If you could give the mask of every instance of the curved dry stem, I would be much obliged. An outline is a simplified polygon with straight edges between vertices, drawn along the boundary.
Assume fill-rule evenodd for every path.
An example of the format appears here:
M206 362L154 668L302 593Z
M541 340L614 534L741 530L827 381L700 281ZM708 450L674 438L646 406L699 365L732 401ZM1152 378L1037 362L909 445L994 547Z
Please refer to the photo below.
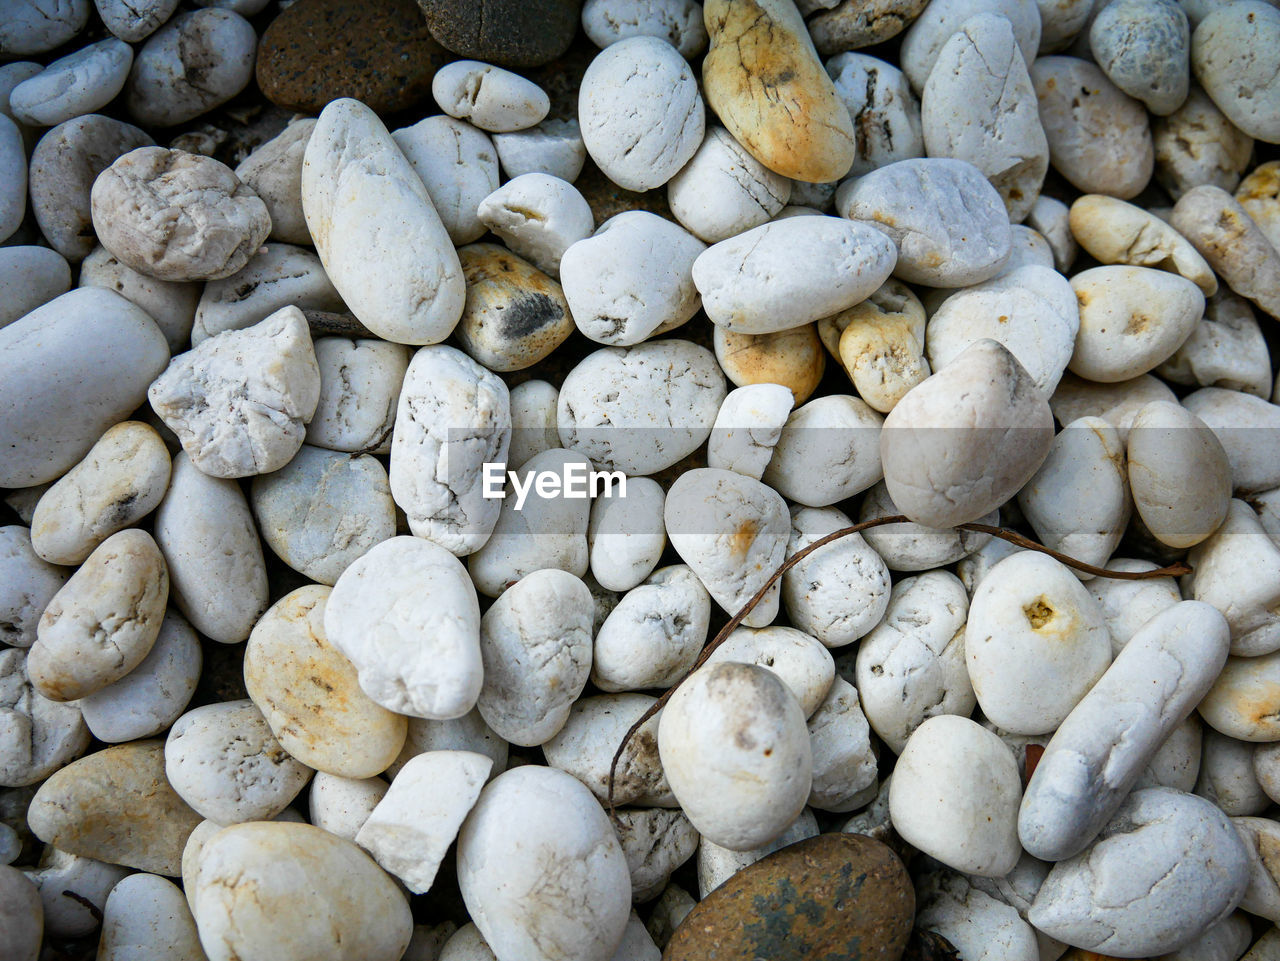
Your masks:
M615 812L614 793L616 768L627 745L640 728L666 705L679 686L704 664L714 652L764 598L770 590L787 571L813 552L841 538L876 527L897 523L910 523L910 518L897 514L867 520L835 531L809 544L789 557L769 576L761 587L702 650L694 664L684 676L666 691L630 726L613 755L609 771L607 804L611 818ZM1192 572L1192 568L1182 561L1147 572L1128 572L1114 571L1085 563L1032 540L1014 531L995 526L977 523L956 524L955 529L990 534L1022 548L1043 553L1078 571L1096 576L1128 580L1141 580L1167 576L1178 577Z

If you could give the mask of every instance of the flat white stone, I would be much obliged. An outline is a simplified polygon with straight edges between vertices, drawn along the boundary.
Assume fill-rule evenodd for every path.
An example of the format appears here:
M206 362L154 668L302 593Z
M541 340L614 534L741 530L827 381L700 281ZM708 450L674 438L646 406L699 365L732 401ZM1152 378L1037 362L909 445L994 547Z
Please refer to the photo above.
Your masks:
M577 179L585 163L586 151L576 119L548 119L532 127L516 132L494 134L492 138L502 169L510 180L527 173L542 173L572 183Z
M474 706L482 681L479 604L466 570L453 554L429 540L402 536L381 542L344 571L327 602L324 625L329 640L358 668L361 688L378 703L395 712L411 716L446 719L462 716Z
M1112 640L1113 654L1117 654L1149 619L1182 600L1177 581L1171 577L1130 580L1096 577L1086 581L1085 586L1098 602ZM1122 572L1149 572L1155 570L1159 566L1149 561L1114 557L1104 566Z
M354 841L363 824L389 790L389 783L378 777L354 779L317 771L311 781L308 796L308 807L312 824L348 841Z
M865 531L863 536L884 561L891 571L925 571L959 561L971 555L993 539L990 534L952 528L935 528L908 521L873 527ZM869 491L863 500L858 517L859 522L876 518L903 514L890 496L885 483L881 481ZM999 511L993 511L978 519L980 523L995 525L999 523Z
M508 454L508 469L519 469L535 455L559 446L560 442L557 427L557 411L559 391L547 381L534 379L523 382L510 389L510 401L512 416L512 436Z
M1103 195L1091 194L1079 198L1072 204L1069 220L1072 233L1085 249L1102 263L1154 267L1178 274L1196 283L1208 298L1218 290L1218 282L1210 267L1185 237L1159 218L1137 206Z
M860 705L857 691L846 679L836 676L826 697L807 722L813 760L813 776L809 805L825 811L842 812L854 810L865 802L867 791L874 793L877 785L877 762L869 725Z
M57 251L40 246L8 246L0 249L0 306L0 329L69 290L71 277L69 265Z
M52 126L81 115L95 112L115 98L123 88L133 62L133 49L118 38L112 37L85 46L75 52L52 62L38 75L20 83L9 94L9 105L15 119L34 126Z
M439 343L448 337L461 316L465 300L465 284L456 252L425 185L374 112L357 100L339 99L326 106L306 146L301 183L303 211L310 234L331 281L355 316L376 335L394 342L414 345ZM388 222L396 223L396 230L388 230Z
M784 831L775 838L755 848L740 851L724 847L706 838L700 838L697 854L698 893L704 898L740 871L778 850L789 845L819 835L817 820L813 812L807 806Z
M307 426L306 443L326 449L350 453L362 451L380 454L389 453L399 396L410 359L410 350L404 346L373 339L337 337L322 337L314 340L313 345L320 374L320 394L314 415Z
M1270 489L1280 485L1280 454L1271 444L1258 442L1280 426L1280 406L1251 394L1219 388L1203 388L1184 397L1184 407L1214 431L1226 452L1230 466L1232 485L1236 491L1247 492Z
M1203 729L1201 763L1193 792L1209 800L1231 817L1262 814L1270 805L1270 799L1259 779L1254 761L1257 755L1256 745L1222 734L1211 728Z
M636 36L617 42L599 53L587 68L578 94L578 116L584 143L593 160L611 181L628 190L643 191L666 184L696 152L704 134L705 108L693 72L679 52L666 41L650 36Z

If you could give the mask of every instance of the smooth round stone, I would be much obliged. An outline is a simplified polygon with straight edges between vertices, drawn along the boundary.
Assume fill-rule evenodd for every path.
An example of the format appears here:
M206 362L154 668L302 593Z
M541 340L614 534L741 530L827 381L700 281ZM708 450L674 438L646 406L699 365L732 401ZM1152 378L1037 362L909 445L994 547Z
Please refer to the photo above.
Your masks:
M892 38L906 28L926 6L927 0L842 0L832 7L816 10L806 23L818 52L825 56L873 45Z
M1075 293L1065 277L1048 267L1030 264L951 295L931 314L924 337L930 369L938 371L978 340L986 338L1001 343L1018 359L1045 397L1052 394L1072 357L1079 328L1079 311Z
M574 700L579 696L588 679L591 663L591 629L594 604L589 590L580 579L564 571L552 569L532 572L509 587L484 614L480 626L480 646L485 678L475 705L483 719L502 739L520 746L536 746L550 740L564 725Z
M1235 127L1198 86L1192 86L1183 105L1169 116L1155 119L1152 126L1156 166L1155 177L1175 201L1191 188L1208 183L1230 190L1236 189L1242 175L1250 167L1253 151L1253 139Z
M222 825L273 818L284 810L308 782L313 771L287 753L272 732L265 718L253 702L247 699L206 705L185 713L170 729L164 748L166 774L175 791L198 813Z
M205 284L196 310L191 337L192 346L197 347L212 336L231 330L241 330L254 326L284 307L295 306L305 311L345 312L345 305L325 273L320 260L311 250L285 244L272 243L255 249L245 265L235 273Z
M1232 5L1217 5L1198 25L1192 38L1191 61L1197 80L1233 124L1248 135L1269 143L1280 143L1280 79L1272 70L1271 58L1260 52L1274 49L1280 41L1280 9L1259 0L1248 0ZM1245 50L1258 51L1258 55L1241 55Z
M245 640L268 603L268 583L262 551L250 509L238 484L229 480L211 477L199 470L183 452L174 459L171 485L155 516L155 536L168 565L172 595L176 605L200 633L220 643L235 644Z
M13 647L28 648L35 643L38 622L49 602L73 573L45 561L34 551L28 528L14 525L0 528L0 642Z
M670 961L691 961L712 957L766 957L780 961L797 961L809 957L900 957L910 935L915 906L914 890L903 863L886 845L865 836L839 833L814 836L771 854L737 872L695 907L676 931L662 956ZM805 904L805 911L794 910L797 903Z
M546 116L550 108L549 96L540 87L516 73L474 60L457 60L439 69L432 80L432 94L440 108L451 117L467 121L482 130L500 133L525 129L538 123Z
M8 98L13 89L27 79L40 73L43 69L42 64L26 61L14 61L0 65L0 114L4 114L11 120L16 120L8 104Z
M1040 102L1040 119L1049 144L1051 162L1056 170L1080 191L1130 199L1139 193L1150 180L1154 165L1154 152L1147 115L1141 103L1123 94L1096 65L1069 56L1042 57L1031 64L1030 75Z
M826 357L815 325L808 324L772 333L754 334L734 332L718 325L712 326L713 345L717 360L726 377L738 387L765 385L782 386L790 392L787 414L791 403L799 404L809 399L821 381L826 367ZM758 471L751 472L752 476L763 471L765 464L761 464Z
M1182 587L1191 597L1217 606L1225 615L1231 628L1233 655L1254 656L1270 653L1280 646L1280 546L1271 540L1254 510L1242 500L1231 500L1224 522L1207 538L1193 549L1187 560L1194 565L1193 573L1185 578Z
M985 877L1002 877L1011 871L1022 853L1017 834L1017 816L1021 795L1021 779L1011 750L994 734L969 719L953 715L940 715L927 720L910 736L893 772L889 800L894 829L910 844L954 869Z
M23 873L37 886L43 908L45 934L51 938L79 938L91 935L98 930L106 901L112 888L130 872L127 868L68 853L46 844L36 866L23 869ZM67 890L83 900L66 895Z
M308 808L312 824L346 840L354 841L365 821L389 790L388 782L378 777L352 779L317 771L312 780L308 795Z
M103 913L103 928L96 955L100 961L203 961L205 955L200 943L195 923L182 890L170 881L153 874L136 874L121 880L110 892Z
M413 925L408 903L394 882L356 845L308 824L251 823L231 826L211 836L201 851L194 879L194 906L201 943L210 961L339 961L355 955L366 961L399 961L411 937Z
M566 376L558 398L558 429L562 444L588 456L597 469L621 470L628 474L649 475L673 465L698 448L708 437L726 392L722 375L711 352L688 341L672 339L625 348L603 348L587 356Z
M458 840L458 881L465 904L474 922L498 956L544 961L568 956L585 961L609 961L621 940L630 911L631 887L627 862L611 824L593 795L580 783L564 772L537 766L523 766L500 775L486 787L462 827ZM554 886L546 887L547 876L558 878ZM534 899L527 897L529 890L542 892Z
M477 591L495 598L525 575L542 569L555 568L581 578L587 575L589 564L588 534L590 506L589 498L561 497L558 486L539 491L534 482L541 473L558 475L557 480L573 475L586 476L592 464L583 454L563 448L552 448L530 458L512 480L512 485L526 491L526 498L518 511L516 496L505 496L491 537L468 558L468 571Z
M48 248L35 246L0 247L0 329L70 289L70 269L65 259L55 251Z
M1220 388L1204 388L1186 396L1184 406L1213 430L1227 452L1233 487L1238 491L1258 491L1270 489L1280 485L1280 459L1269 445L1257 445L1254 439L1280 425L1280 405L1269 403L1254 395Z
M431 890L438 871L466 816L477 800L493 762L485 755L460 751L426 752L413 758L397 774L391 788L367 818L356 836L356 842L373 856L385 870L401 879L412 892L421 894Z
M986 280L998 273L1010 256L1012 241L1009 219L999 194L974 165L960 160L931 158L899 161L841 185L836 197L836 209L842 216L879 228L894 242L899 254L893 274L906 282L943 287L963 287Z
M558 276L561 259L569 247L591 235L594 224L592 208L580 192L569 182L544 173L527 173L512 179L482 201L477 211L480 220L514 252L550 275Z
M17 85L9 95L10 108L16 120L35 126L52 126L75 117L92 113L109 103L123 88L133 61L133 52L127 43L114 37L90 44L71 54L50 63L42 73Z
M571 183L579 177L586 159L586 151L576 119L557 119L548 120L522 131L493 135L492 140L503 170L510 180L527 173L543 173Z
M88 0L71 0L65 4L57 0L19 0L6 8L4 20L0 22L0 54L7 59L14 56L43 53L58 47L69 41L85 27L90 16L91 4Z
M1280 282L1280 253L1237 201L1223 189L1209 184L1192 188L1177 201L1170 222L1194 245L1234 292L1252 301L1264 311L1274 317L1280 316L1280 295L1275 291Z
M1196 793L1217 805L1223 812L1233 817L1261 814L1270 805L1270 800L1258 778L1254 762L1257 752L1254 744L1226 736L1209 727L1203 730L1202 758L1195 787Z
M1018 505L1043 544L1091 565L1104 566L1118 545L1126 527L1131 508L1124 446L1117 430L1099 418L1082 418L1067 425L1057 436L1045 462L1017 496Z
M1276 248L1280 250L1280 161L1272 161L1260 165L1241 181L1235 191L1235 198L1258 227ZM1232 189L1230 185L1219 183L1226 189ZM1244 170L1247 161L1239 168Z
M414 125L394 131L392 137L422 180L451 239L456 244L467 244L479 239L486 230L477 215L478 204L499 187L498 155L493 142L488 135L470 124L452 117L437 116L427 118Z
M843 655L836 664L841 676L856 684L868 723L895 754L901 754L913 732L928 718L942 714L969 715L976 703L964 659L964 625L969 605L962 583L948 571L936 570L900 580L892 589L883 619L862 640L850 665L851 655Z
M0 470L0 487L25 487L54 480L79 461L108 427L122 420L140 405L147 386L168 361L168 348L159 329L144 312L115 293L94 288L69 291L0 330L0 443L7 452ZM67 397L93 398L82 403L67 404Z
M666 544L663 516L665 494L661 486L651 478L628 478L625 497L616 493L593 500L588 532L591 572L600 586L612 591L627 591L644 581L658 564Z
M178 5L179 0L94 0L94 4L107 29L116 37L129 43L135 43L144 39L160 27L172 16Z
M836 91L851 116L859 118L853 128L857 151L848 176L861 176L890 163L924 156L925 151L919 103L904 74L894 66L873 56L852 52L842 53L828 61L826 67ZM820 14L808 23L812 34Z
M835 674L833 657L817 639L791 627L776 626L757 629L737 627L703 663L710 664L729 662L758 665L776 674L797 699L806 718L810 718L826 698Z
M1035 58L1041 35L1041 17L1035 3L1030 0L933 0L913 21L903 37L900 58L902 67L915 90L922 91L942 49L954 33L961 30L963 24L975 14L986 13L1001 15L1010 20L1019 49L1028 67Z
M109 429L83 459L42 496L32 517L31 539L34 550L48 563L77 565L111 535L138 522L158 506L168 486L171 471L170 454L159 434L147 424L128 420Z
M853 123L817 55L798 10L785 0L750 0L746 3L711 0L704 4L704 18L711 44L703 65L703 83L708 103L734 138L767 168L794 180L826 184L847 175L856 152Z
M306 443L330 450L349 452L389 453L391 436L399 395L410 356L408 347L379 340L324 336L315 340L313 345L320 373L320 393L315 413L307 426Z
M90 735L75 704L59 703L46 698L36 692L27 675L25 650L6 649L0 652L0 732L4 749L0 756L0 786L19 787L36 784L84 752L89 745Z
M438 954L427 956L437 961L498 961L474 923L468 923L455 931L440 945ZM406 957L412 955L413 947L412 943Z
M1102 266L1078 273L1070 280L1079 304L1080 326L1069 368L1072 372L1096 382L1111 383L1123 382L1153 369L1169 357L1183 344L1204 313L1204 295L1192 281L1175 274L1145 266Z
M179 14L154 33L137 54L126 86L126 104L131 115L142 124L165 127L181 124L225 103L243 90L252 79L257 37L252 25L238 14L229 10L207 8Z
M431 84L435 72L452 58L433 38L414 0L384 0L374 5L351 0L301 0L286 7L263 32L256 67L256 81L266 97L283 108L315 115L333 100L351 96L383 115L430 104Z
M609 801L609 777L612 758L628 730L657 700L645 694L624 694L583 697L574 704L567 722L558 734L543 746L548 765L570 774L587 787L602 804ZM648 719L625 745L615 771L613 800L616 805L679 807L663 772L658 750L657 735L661 713Z
M782 210L791 194L791 181L770 170L749 154L724 128L716 126L707 130L704 140L692 158L668 184L668 200L673 214L688 230L707 243L715 243L765 223Z
M1182 105L1189 87L1191 35L1186 15L1175 0L1122 0L1102 7L1093 21L1089 34L1090 48L1095 60L1111 81L1126 94L1142 101L1153 115L1166 116Z
M179 876L182 850L189 835L201 819L172 788L165 776L164 743L156 739L106 748L61 769L42 784L28 810L28 821L35 835L63 851L170 877Z
M672 545L700 579L714 600L725 610L735 614L759 589L784 559L790 524L783 496L761 482L730 471L708 468L686 471L670 486L664 509L667 533ZM776 583L743 622L750 627L764 627L772 621L778 609L779 593Z
M1094 194L1080 197L1072 204L1069 219L1072 234L1087 251L1102 263L1152 267L1170 271L1196 283L1207 297L1218 291L1218 282L1209 265L1188 240L1163 221L1139 207L1107 196Z
M818 398L794 410L784 425L762 478L764 482L790 500L808 507L826 507L853 496L871 487L882 478L878 448L883 417L862 400L851 395L833 394Z
M801 217L768 223L709 247L693 261L693 281L702 297L704 310L714 323L736 333L765 334L801 326L851 307L874 292L892 273L896 259L893 243L872 226L831 217Z
M157 735L163 732L182 714L195 691L203 661L199 640L195 632L181 616L171 611L166 613L157 637L145 659L126 676L102 689L79 700L78 704L91 733L100 740L110 743L120 743Z
M1046 734L1055 730L1111 664L1111 641L1100 607L1071 570L1047 555L1023 550L999 562L973 592L965 634L965 648L970 679L984 716L1004 731L1026 735Z
M375 545L396 535L395 510L385 469L373 456L351 456L304 445L283 469L254 478L249 499L265 543L290 566L313 581L332 586L344 570Z
M172 353L180 352L188 345L203 284L196 282L169 282L143 274L126 265L100 245L82 261L77 287L100 287L115 291L142 309L153 319L164 335Z
M91 189L97 177L119 157L135 149L153 144L151 137L138 128L111 118L94 114L67 121L45 133L32 153L30 167L31 207L42 234L58 252L72 262L83 260L93 249L96 243L91 220Z
M830 648L842 647L867 634L882 618L889 602L889 574L884 562L858 533L816 550L782 575L782 601L791 623ZM789 557L822 537L852 525L852 521L836 508L793 508L791 512L791 533L787 551Z
M165 561L150 533L131 528L106 538L49 602L39 622L36 640L26 664L32 685L41 694L53 700L70 701L98 691L128 674L146 658L159 632L169 592L169 580Z
M311 118L293 118L280 134L260 145L235 167L236 176L260 197L268 209L272 225L270 239L291 244L309 244L311 240L302 210L301 195L301 179L304 151L317 121Z
M799 815L811 791L812 757L802 706L784 683L768 669L751 664L722 662L705 666L680 686L664 709L658 731L658 746L664 771L682 809L702 836L735 851L761 846L778 835Z
M575 320L560 284L523 259L497 244L473 244L459 249L459 256L467 286L466 304L454 336L465 353L490 370L504 372L525 369L544 359L574 331Z
M1249 866L1245 849L1228 817L1206 800L1166 788L1152 788L1132 793L1093 845L1076 856L1055 865L1037 894L1028 918L1043 933L1079 947L1133 957L1155 956L1183 945L1234 910L1248 883Z
M974 164L999 192L1011 222L1018 223L1025 219L1041 189L1049 162L1049 146L1040 122L1036 95L1011 22L1000 15L980 14L965 21L940 50L921 95L921 119L924 145L930 157L950 157Z
M631 211L608 219L592 236L576 242L564 252L559 271L574 324L592 341L615 346L630 346L684 324L699 309L699 296L690 272L696 259L707 247L696 238L670 221L645 211Z
M1241 741L1256 742L1280 741L1280 651L1256 657L1230 657L1215 683L1198 707L1201 716L1216 731Z
M707 32L703 22L702 5L694 0L587 0L582 9L581 21L585 33L592 43L603 49L616 42L634 36L653 36L667 40L688 60L702 52L707 43Z
M964 350L948 366L910 391L888 415L879 439L887 491L902 513L919 524L941 529L976 520L1011 498L1041 466L1053 442L1052 416L1047 402L1021 364L1004 347L993 341L981 340Z
M426 187L376 114L367 106L351 99L340 99L325 107L305 150L301 188L306 222L328 276L354 315L377 336L402 344L434 344L444 340L458 323L465 301L465 283L456 253ZM398 225L396 231L387 231L388 216Z
M234 175L230 168L211 158L158 147L143 147L118 159L94 181L91 198L95 229L104 247L130 268L163 281L215 280L240 271L270 232L270 218L262 201Z
M706 640L710 611L710 597L695 574L684 564L658 569L640 585L628 591L608 615L595 635L591 668L591 682L605 692L663 688L673 685L692 667Z
M597 54L584 74L578 97L578 117L586 150L609 179L628 190L641 191L660 186L670 180L696 152L704 134L705 110L695 77L686 61L671 45L655 37L636 36L613 45Z
M312 584L289 593L264 614L251 633L245 653L244 673L247 692L286 752L309 767L346 778L367 778L382 772L395 760L405 741L407 719L378 705L360 689L355 668L329 641L324 629L324 612L331 590Z
M474 705L483 681L479 642L480 614L476 593L464 567L452 553L426 539L402 536L378 544L343 572L326 606L324 628L331 643L357 667L361 688L376 702L398 714L447 720L465 715Z
M1129 481L1137 513L1158 541L1176 548L1192 547L1208 538L1226 518L1231 495L1231 475L1226 453L1212 431L1197 416L1175 402L1156 401L1140 408L1129 431L1127 452Z
M0 932L0 950L5 958L14 961L35 961L39 957L44 931L44 913L39 889L24 873L13 867L3 864L0 868Z

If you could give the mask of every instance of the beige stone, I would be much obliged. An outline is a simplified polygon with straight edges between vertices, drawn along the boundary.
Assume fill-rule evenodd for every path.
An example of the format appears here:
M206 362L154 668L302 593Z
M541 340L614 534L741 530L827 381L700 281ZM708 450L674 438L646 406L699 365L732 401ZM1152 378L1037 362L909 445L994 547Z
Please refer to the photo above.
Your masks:
M1072 233L1081 246L1101 263L1153 267L1179 274L1197 285L1207 297L1213 295L1218 289L1217 279L1209 265L1185 237L1159 218L1135 205L1102 194L1088 194L1077 199L1070 209L1069 221Z
M835 181L846 175L856 155L852 121L822 65L798 11L790 0L709 0L703 10L711 45L703 65L703 83L707 101L737 141L769 169L796 180L818 183Z
M1237 200L1219 186L1203 185L1186 192L1174 207L1171 222L1196 248L1232 290L1255 303L1259 308L1274 317L1280 318L1280 253Z
M1260 165L1241 181L1235 192L1235 198L1274 247L1280 251L1280 159Z
M265 613L251 633L245 653L244 672L247 691L286 751L308 766L327 773L352 778L367 778L382 772L395 760L405 742L407 719L380 706L360 689L356 669L328 640L324 630L324 608L332 589L312 584L289 593Z
M1200 714L1212 728L1230 737L1247 742L1280 742L1280 651L1256 657L1230 657L1215 683L1198 707Z
M27 817L34 834L62 851L172 877L180 876L182 852L188 837L202 819L175 792L165 776L164 741L146 740L107 748L70 764L46 780L32 800Z
M1253 152L1253 139L1234 126L1198 86L1192 85L1187 99L1178 110L1166 117L1153 118L1152 128L1155 156L1155 177L1175 201L1188 190L1205 183L1213 184L1228 190L1234 189L1250 162Z
M807 21L808 30L819 53L826 56L877 44L899 35L924 8L929 0L844 0L827 9L820 11Z
M825 369L826 359L814 323L767 334L751 334L731 332L718 325L714 327L713 333L716 358L728 379L738 387L766 383L780 384L791 390L797 406L811 396L821 380Z

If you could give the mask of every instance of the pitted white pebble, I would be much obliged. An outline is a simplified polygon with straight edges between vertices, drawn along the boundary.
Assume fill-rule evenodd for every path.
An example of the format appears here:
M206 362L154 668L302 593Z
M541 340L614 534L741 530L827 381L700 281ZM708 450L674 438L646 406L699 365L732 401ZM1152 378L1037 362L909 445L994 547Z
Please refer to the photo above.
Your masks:
M838 95L854 119L858 150L848 176L857 177L894 162L925 156L920 105L905 76L898 68L878 58L857 52L842 52L827 61L826 68Z
M468 121L482 130L501 133L526 129L543 120L550 108L550 101L545 91L520 75L493 65L473 60L458 60L447 64L436 71L432 80L432 96L443 111L451 117Z
M591 209L582 195L571 183L545 173L527 173L513 178L482 200L476 210L479 220L505 242L510 249L553 277L558 276L562 257L569 247L592 234L594 223Z
M620 693L581 698L573 705L568 720L556 736L542 746L548 765L569 773L586 786L602 803L609 799L610 767L613 756L628 729L656 702L656 698L636 693ZM643 724L621 753L613 782L614 803L673 808L678 806L664 773L658 750L658 732L662 715L661 711Z
M806 718L810 718L825 699L835 676L834 660L826 648L810 635L791 627L774 626L760 628L740 627L734 630L703 663L708 664L731 662L751 664L766 668L778 676L797 699Z
M632 808L615 812L613 819L615 829L627 860L632 882L632 899L635 904L651 901L667 887L672 872L688 860L700 846L700 837L686 816L681 811L658 808Z

